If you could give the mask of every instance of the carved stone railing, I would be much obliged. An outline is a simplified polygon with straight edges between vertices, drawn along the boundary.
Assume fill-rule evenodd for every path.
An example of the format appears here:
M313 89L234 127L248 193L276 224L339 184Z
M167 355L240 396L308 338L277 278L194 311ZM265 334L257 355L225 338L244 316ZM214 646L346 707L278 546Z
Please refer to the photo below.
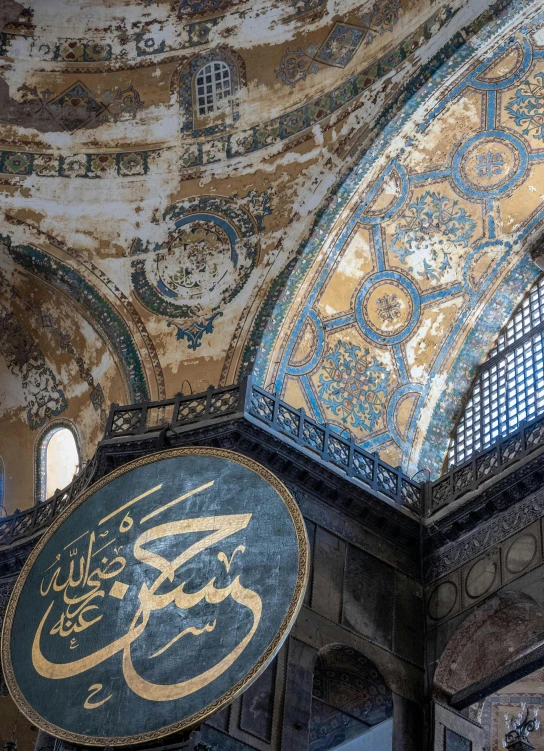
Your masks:
M174 429L195 423L232 415L238 412L243 414L244 408L246 382L241 384L216 389L211 385L206 392L193 395L178 394L173 398L160 401L152 401L126 406L120 406L115 403L111 406L104 437L105 439L141 435L165 428Z
M521 423L515 431L503 437L499 437L494 444L478 453L462 464L453 466L435 482L428 483L425 490L426 498L425 504L427 516L430 516L464 495L479 488L485 482L500 474L509 467L544 446L544 414L530 421Z
M345 437L336 429L326 424L321 424L307 417L303 409L296 409L281 400L278 395L269 393L251 383L251 379L246 379L241 384L217 389L211 387L204 393L186 396L178 394L172 399L126 406L112 405L105 434L106 439L140 435L166 428L173 430L195 423L236 415L265 426L274 433L280 434L312 453L315 458L342 471L346 476L360 481L372 489L385 495L400 505L406 506L419 513L421 493L420 485L413 481L398 468L393 468L374 454L367 452L359 447L351 436Z
M141 436L163 430L177 431L197 423L214 422L221 418L239 417L265 428L271 433L282 435L312 455L314 459L350 478L360 481L374 490L419 514L421 506L421 486L413 481L398 468L393 468L379 458L377 454L371 454L360 448L351 437L345 437L327 424L320 424L306 416L303 409L296 410L281 400L278 395L271 394L252 384L251 379L245 379L241 384L220 388L210 387L206 392L194 395L177 395L170 399L124 406L115 404L111 406L104 437L105 442L118 439ZM31 508L0 520L0 546L8 545L20 539L29 537L47 527L91 481L96 461L96 455L64 490L56 492L50 499Z
M271 394L253 385L248 390L246 414L264 423L274 431L288 437L297 444L309 450L323 462L341 470L349 477L360 481L372 489L385 495L399 504L419 513L421 508L421 486L405 475L399 467L394 468L380 459L377 453L369 453L357 445L352 436L346 437L327 424L318 423L305 415L304 409L295 409L284 402L276 395Z
M0 546L8 545L22 538L27 538L49 526L52 522L71 502L78 495L88 486L94 473L96 462L96 457L92 458L75 477L69 485L62 490L57 490L53 496L44 502L25 510L4 518L0 519Z
M452 468L438 480L421 485L380 459L376 453L369 453L356 444L352 436L345 436L332 426L319 423L306 416L304 409L295 409L275 395L252 384L249 378L240 384L216 389L211 387L204 393L193 395L177 395L171 399L125 406L113 404L110 410L104 438L106 442L131 436L135 437L163 430L178 431L195 424L239 417L265 428L270 433L283 436L309 454L317 461L349 478L357 481L412 511L429 516L502 473L505 469L544 446L544 415L522 425L512 434L498 439L495 444L474 456L468 461ZM0 520L0 547L45 529L91 481L95 469L96 455L63 491L58 491L45 502Z

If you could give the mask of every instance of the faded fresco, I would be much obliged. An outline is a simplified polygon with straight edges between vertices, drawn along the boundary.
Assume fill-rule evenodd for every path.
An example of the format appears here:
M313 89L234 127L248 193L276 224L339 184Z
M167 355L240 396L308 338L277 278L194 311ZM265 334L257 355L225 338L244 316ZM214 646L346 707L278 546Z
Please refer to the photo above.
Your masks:
M232 0L141 0L75 3L7 0L0 7L0 344L0 414L3 420L0 454L5 468L5 512L30 506L36 497L36 458L46 428L63 419L77 430L83 462L92 456L111 402L130 403L232 383L255 370L257 380L381 454L394 465L438 467L472 369L536 272L527 264L508 277L522 256L522 242L539 219L542 130L539 124L540 91L544 81L539 21L530 17L538 3L482 2L478 0L284 0L251 3ZM456 389L439 420L435 410L446 367L457 362ZM476 318L487 321L476 346L465 342ZM499 314L480 314L502 284ZM211 76L221 75L221 98L210 104Z

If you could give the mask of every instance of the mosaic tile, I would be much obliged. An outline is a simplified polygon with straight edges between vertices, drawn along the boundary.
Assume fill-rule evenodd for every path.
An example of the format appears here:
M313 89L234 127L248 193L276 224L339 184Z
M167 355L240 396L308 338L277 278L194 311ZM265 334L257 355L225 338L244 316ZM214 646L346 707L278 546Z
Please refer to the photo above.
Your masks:
M149 33L141 33L136 36L136 53L138 57L161 54L166 50L166 43L165 39L158 38Z
M360 44L365 35L365 29L359 28L341 23L337 23L334 27L325 41L319 49L315 56L315 60L332 66L344 68L352 59Z
M35 154L33 161L33 171L37 176L46 177L59 176L59 157L57 156L45 154Z
M191 143L184 147L181 153L180 159L181 163L184 168L200 166L203 161L200 145Z
M54 50L53 57L54 61L67 62L102 62L109 61L112 56L112 49L110 44L78 39L66 39L57 43Z
M117 165L115 155L109 154L98 154L91 156L89 169L87 173L89 177L111 177L117 172Z
M213 28L218 25L223 18L223 16L219 16L214 18L189 24L186 28L188 35L189 46L197 46L207 44L210 40L210 34Z
M331 102L331 98L328 96L324 96L317 100L314 100L311 104L307 106L307 111L310 124L320 121L329 115L334 109L335 101Z
M83 154L76 155L65 157L61 157L59 167L59 175L66 177L83 177L87 176L89 160L87 155Z
M11 152L7 151L2 153L1 166L1 171L7 174L22 176L28 175L32 173L33 165L33 154L22 152Z
M128 153L117 155L119 176L135 176L147 174L147 162L145 152L132 152Z
M288 115L282 117L282 128L284 136L287 137L300 132L308 127L305 108L300 109L292 112Z
M202 15L220 12L228 9L237 4L238 0L181 0L178 6L177 15L181 17L189 17L195 15Z
M314 231L281 295L281 280L270 292L259 320L262 337L253 376L262 384L272 380L281 391L287 379L295 379L316 420L328 419L333 411L332 424L346 427L367 450L395 445L407 461L413 446L415 424L397 424L397 412L409 392L429 398L435 374L439 374L456 346L454 363L448 365L447 387L425 430L420 465L439 472L453 420L479 356L483 357L499 321L511 309L537 271L517 249L544 215L542 206L516 227L514 237L501 236L494 217L500 201L507 199L531 173L532 165L544 161L544 142L535 136L530 113L539 107L533 93L541 83L534 73L527 78L533 54L526 29L544 26L544 13L539 17L535 6L532 19L523 19L525 60L514 76L486 82L481 73L489 64L490 52L482 63L474 46L463 44L467 32L461 31L413 80L381 116L386 127L317 219ZM413 174L403 164L405 149L395 145L396 152L385 152L391 142L419 145L404 127L433 93L436 101L420 127L421 132L437 122L447 106L469 89L481 93L489 125L459 142L455 136L447 162L432 166L432 148ZM342 307L317 308L321 296L334 277L339 262L349 252L351 232L355 226L368 228L373 268ZM350 380L369 363L358 363L365 350L364 342L373 342L392 358L398 384L389 384L378 371L362 378L382 395L375 401L381 416L355 415L349 397L357 388ZM419 335L420 317L442 309L456 299L457 318L429 356L426 376L417 376L407 345ZM386 183L391 191L391 170L396 170L399 191L379 210L370 210L374 197L351 207L342 226L334 228L352 195L380 159L388 166L371 179L377 197ZM483 97L483 91L501 89L521 92L511 98L511 120L525 118L533 134L532 146L496 123L499 97ZM508 259L515 249L520 259L502 283L499 299L488 299L501 273L496 264L472 286L467 282L479 256L491 252ZM310 314L314 316L317 335L310 360L296 360L296 347ZM398 49L380 60L377 75L397 65L400 58L418 43L420 29ZM461 348L456 343L478 299L487 313L470 322L472 332ZM337 240L308 277L324 239L337 231ZM296 318L289 319L289 306L297 293L304 301ZM354 91L339 87L334 104L349 101ZM501 25L531 5L517 1ZM278 358L277 337L282 336L280 367L270 368L267 358ZM249 367L258 350L253 343L243 356ZM512 46L507 39L492 51L493 59ZM352 403L369 409L367 392ZM443 80L450 81L442 97L435 97ZM464 65L464 75L452 85L451 78ZM358 73L356 91L369 83ZM435 29L429 22L423 30L426 39ZM337 332L334 347L324 345Z

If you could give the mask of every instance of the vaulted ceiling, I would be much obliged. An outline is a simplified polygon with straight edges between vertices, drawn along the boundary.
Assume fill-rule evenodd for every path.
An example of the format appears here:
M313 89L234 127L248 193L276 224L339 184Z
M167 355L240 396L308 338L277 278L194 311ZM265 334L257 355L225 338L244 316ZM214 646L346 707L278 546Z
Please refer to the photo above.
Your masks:
M538 229L544 192L544 36L538 2L484 3L480 0L278 0L274 3L227 0L35 0L3 0L0 9L0 241L0 406L3 424L0 452L6 466L6 507L27 507L33 499L33 454L39 433L56 417L76 423L86 459L94 452L109 404L167 397L189 386L195 391L232 382L253 371L260 384L281 390L286 400L352 434L365 446L410 469L439 469L462 397L496 333L537 272L526 252ZM214 60L229 70L233 100L217 114L200 114L194 75Z

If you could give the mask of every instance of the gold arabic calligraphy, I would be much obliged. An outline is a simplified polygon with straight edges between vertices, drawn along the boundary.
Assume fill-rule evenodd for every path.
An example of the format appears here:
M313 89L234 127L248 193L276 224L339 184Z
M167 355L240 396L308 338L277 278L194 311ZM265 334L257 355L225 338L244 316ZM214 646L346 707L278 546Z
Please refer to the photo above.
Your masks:
M83 673L122 652L122 672L127 685L139 696L154 701L178 700L209 684L228 669L246 648L257 630L262 614L262 600L256 592L244 587L238 575L225 587L216 587L216 576L202 588L194 593L185 592L185 581L165 593L157 593L165 582L173 582L178 569L205 550L246 528L252 517L252 513L182 519L161 524L143 531L134 542L132 553L137 561L155 569L159 573L150 587L144 582L137 593L138 602L130 626L125 634L87 656L64 663L52 662L44 656L41 645L44 632L62 637L70 637L70 649L77 649L77 635L102 620L101 606L106 594L105 583L116 578L125 570L127 561L123 554L122 536L133 527L133 505L163 487L159 485L124 504L99 522L98 529L121 513L126 512L113 539L109 530L85 532L63 549L69 553L68 575L62 576L61 554L57 555L54 562L44 573L54 570L40 587L42 597L53 596L38 626L32 645L32 663L41 676L52 679L64 679ZM177 683L159 684L147 680L138 673L132 662L131 645L144 633L151 614L173 604L182 611L187 611L203 602L214 605L221 603L229 597L252 613L252 624L250 630L231 652L209 669L196 676ZM146 548L147 544L174 536L198 532L208 533L171 560ZM217 625L215 620L201 628L189 625L149 658L157 658L187 634L196 636L213 631ZM138 523L143 524L189 497L213 485L213 480L169 502L143 517ZM236 552L243 553L246 547L239 545L229 558L222 550L216 557L229 573ZM45 626L61 592L63 612L51 629ZM100 706L108 700L89 702L102 685L94 683L84 705L88 710ZM122 600L129 586L121 582L114 582L109 594ZM78 547L84 539L86 548L84 554L78 557ZM97 566L92 560L102 553ZM165 546L156 546L162 553Z

